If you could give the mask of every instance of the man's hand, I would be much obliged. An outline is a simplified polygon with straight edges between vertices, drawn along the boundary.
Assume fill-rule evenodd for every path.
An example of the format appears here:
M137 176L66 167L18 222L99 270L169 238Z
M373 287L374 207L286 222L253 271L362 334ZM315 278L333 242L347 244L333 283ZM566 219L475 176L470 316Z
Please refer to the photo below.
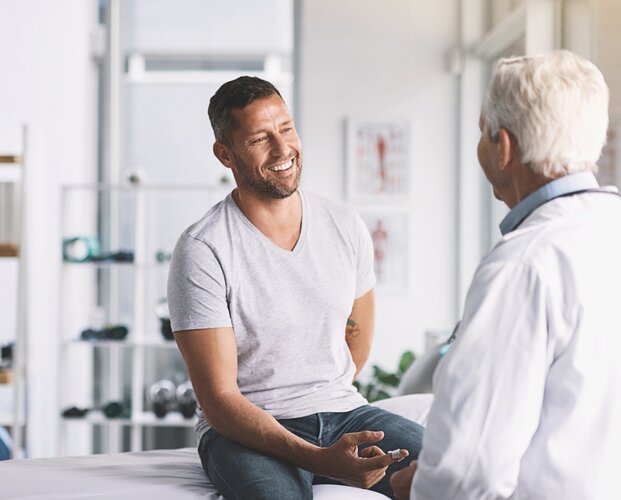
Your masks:
M409 500L412 480L417 468L417 461L412 461L409 466L396 472L391 476L390 481L391 486L395 494L396 500Z
M366 489L374 485L383 478L389 465L410 455L406 449L399 450L399 456L395 458L390 454L385 454L378 446L371 446L362 450L360 457L358 453L358 445L377 442L383 439L384 433L371 431L344 434L338 441L331 446L321 450L319 467L315 472L319 475L335 479L345 484Z

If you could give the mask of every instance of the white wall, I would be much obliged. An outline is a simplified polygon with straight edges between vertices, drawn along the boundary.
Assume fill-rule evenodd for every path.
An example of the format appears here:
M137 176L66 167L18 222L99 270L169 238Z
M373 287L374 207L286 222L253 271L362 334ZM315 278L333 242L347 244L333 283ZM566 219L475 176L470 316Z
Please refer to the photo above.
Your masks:
M57 389L54 382L58 367L55 357L58 347L58 265L60 261L59 186L65 182L92 179L96 171L96 135L95 131L96 91L94 66L90 55L92 30L96 23L96 2L81 0L7 0L0 3L0 18L2 22L0 33L0 149L9 150L19 144L19 136L22 124L28 124L27 164L29 180L26 195L28 228L25 235L25 257L28 267L28 371L29 375L28 400L29 449L32 457L54 454L55 449Z
M602 71L610 89L610 105L609 109L611 122L617 123L621 122L621 64L619 64L619 48L621 41L621 3L617 0L595 0L596 10L594 33L596 34L594 46L594 61Z
M304 160L303 187L332 199L344 201L344 120L348 117L371 119L402 118L410 120L412 153L410 199L407 205L410 216L410 240L409 291L399 296L378 296L376 335L370 361L391 370L395 368L400 353L407 349L423 352L424 331L451 328L456 318L456 235L457 81L448 70L448 53L457 40L458 17L456 0L393 0L380 2L375 0L307 0L300 3L299 59L297 124L302 136ZM355 205L359 210L369 205Z
M291 21L291 2L280 0L235 0L234 2L219 0L123 0L124 22L132 28L125 30L126 38L126 48L133 52L162 55L218 55L232 55L265 54L277 52L286 53L292 42L292 32L287 28ZM272 26L280 26L286 29L273 29Z

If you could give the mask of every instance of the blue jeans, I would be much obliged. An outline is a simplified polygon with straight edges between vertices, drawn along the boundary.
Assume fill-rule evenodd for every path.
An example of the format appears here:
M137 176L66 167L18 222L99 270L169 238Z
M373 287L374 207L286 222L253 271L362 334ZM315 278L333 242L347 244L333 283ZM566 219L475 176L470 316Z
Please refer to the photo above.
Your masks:
M203 468L211 481L221 494L228 500L257 500L261 499L280 500L312 499L312 485L325 483L340 484L333 480L317 476L311 472L284 461L244 447L210 429L202 438L198 450ZM365 405L349 412L337 413L320 413L299 418L278 420L280 424L304 440L321 447L328 447L337 441L343 434L367 430L384 432L384 438L375 444L385 451L404 448L410 452L408 458L389 466L385 477L370 489L393 498L389 481L392 474L417 459L422 445L422 426L403 417L373 406Z

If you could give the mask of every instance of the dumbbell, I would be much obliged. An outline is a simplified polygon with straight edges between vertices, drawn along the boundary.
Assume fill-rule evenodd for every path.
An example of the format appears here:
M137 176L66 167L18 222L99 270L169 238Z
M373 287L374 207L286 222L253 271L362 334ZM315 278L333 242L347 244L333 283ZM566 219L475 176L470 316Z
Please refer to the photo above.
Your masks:
M176 400L178 409L185 418L191 418L195 415L197 407L197 403L194 391L190 381L186 381L179 385L176 390Z
M82 340L115 340L117 341L124 340L128 333L128 328L123 325L111 325L100 329L89 328L82 331L80 336Z
M174 402L176 386L169 380L164 379L158 381L151 385L148 391L148 400L156 417L161 418L165 417Z
M112 401L99 408L80 408L75 406L65 409L62 413L62 417L73 418L80 418L85 416L90 411L101 410L106 417L110 419L121 418L129 418L131 415L131 411L129 406L126 402Z
M154 311L156 315L160 321L160 329L161 333L165 340L174 340L174 336L172 330L169 311L168 303L166 298L162 298L157 301Z
M169 380L164 379L158 381L151 385L148 391L147 398L156 417L160 418L164 418L168 412L175 406L185 418L191 418L195 413L197 405L193 389L189 381L183 382L177 387Z

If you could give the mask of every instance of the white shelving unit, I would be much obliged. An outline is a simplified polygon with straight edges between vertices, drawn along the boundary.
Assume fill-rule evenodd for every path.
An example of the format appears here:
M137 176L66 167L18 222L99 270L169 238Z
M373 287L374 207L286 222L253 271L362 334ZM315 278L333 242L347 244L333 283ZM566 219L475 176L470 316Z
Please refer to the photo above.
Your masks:
M1 282L0 297L4 310L0 317L0 323L3 328L1 343L13 342L12 365L8 370L0 370L0 425L9 429L12 440L12 458L22 458L26 456L26 392L27 388L26 369L26 352L25 275L26 271L23 259L24 239L24 186L26 178L25 159L27 129L23 127L21 152L9 154L0 151L0 284Z
M69 262L63 258L61 277L61 333L59 386L61 390L58 412L62 414L67 408L89 409L84 416L60 418L58 455L144 450L144 429L169 427L192 428L196 418L185 418L179 411L170 411L163 417L157 417L146 402L146 389L155 381L180 375L179 365L185 374L182 359L174 341L164 339L160 322L154 311L157 301L165 296L168 262L157 255L170 254L181 231L201 217L223 192L211 186L127 185L115 186L96 184L65 186L62 196L62 242L75 237L89 238L92 252L99 245L99 256L122 251L134 253L132 262L99 261L85 258L83 262ZM122 340L83 340L80 333L88 328L99 329L105 325L125 325L130 333ZM123 403L128 411L122 416L110 418L103 413L105 405L111 401Z

